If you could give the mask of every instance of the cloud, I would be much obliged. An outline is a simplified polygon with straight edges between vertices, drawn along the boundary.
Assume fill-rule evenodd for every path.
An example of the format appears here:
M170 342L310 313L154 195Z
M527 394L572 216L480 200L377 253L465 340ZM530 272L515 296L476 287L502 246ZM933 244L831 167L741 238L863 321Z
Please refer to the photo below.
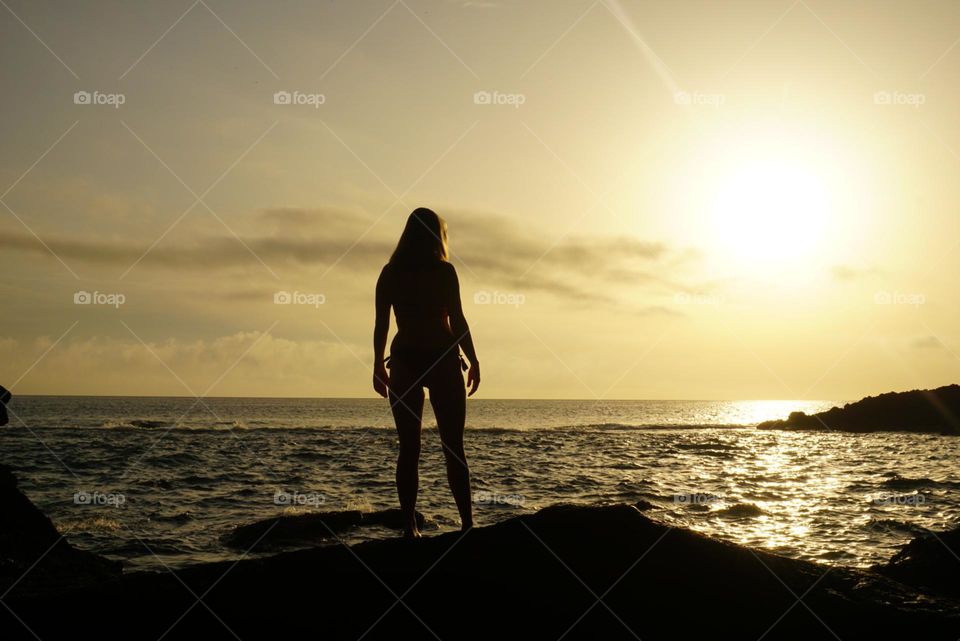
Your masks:
M268 265L298 264L307 265L330 265L349 250L348 264L358 264L364 259L382 258L392 247L386 243L373 241L358 244L351 249L351 243L344 239L293 237L268 237L239 239L232 236L210 236L194 240L188 245L173 245L169 242L162 242L152 249L147 245L134 245L127 241L115 240L45 237L43 242L28 233L11 232L0 238L0 249L17 250L47 255L51 252L68 262L75 260L93 264L108 265L124 269L139 260L143 266L176 269L216 269L236 267L258 267L258 258Z
M597 301L615 301L622 298L624 288L655 288L673 292L688 289L665 274L657 273L667 269L668 263L686 263L690 257L687 253L674 251L663 243L644 241L628 237L563 237L551 240L521 227L507 217L469 212L455 212L447 217L451 230L451 250L453 259L461 261L465 269L481 280L488 279L521 289L526 288L551 292L558 295Z
M138 270L157 270L208 275L212 270L241 271L246 279L251 270L264 270L260 261L284 277L307 270L333 268L348 275L375 274L387 260L396 242L397 218L378 220L364 213L334 208L276 207L256 213L236 229L255 232L235 237L226 233L217 235L207 232L178 240L168 236L154 246L116 238L44 236L44 243L23 230L0 235L0 249L32 253L53 259L51 252L70 264L77 262L116 268L119 274L136 263ZM450 230L452 260L458 267L462 280L467 279L473 287L507 287L515 291L541 291L578 305L600 302L621 305L636 290L668 295L703 287L685 284L679 276L694 259L688 252L677 251L664 244L625 236L567 237L551 238L526 228L503 216L465 211L445 212Z
M367 380L367 366L358 360L349 347L330 336L328 340L291 340L255 331L242 331L205 340L166 339L157 341L145 339L146 346L128 334L119 338L99 336L84 338L69 337L50 349L54 342L48 337L23 342L0 338L0 376L8 385L27 372L14 391L19 394L36 392L74 394L101 393L106 388L117 394L214 395L228 389L233 394L256 396L306 396L348 394L354 389L356 380ZM326 389L317 389L318 380L328 381ZM325 376L331 372L350 372L345 376ZM34 388L36 381L42 381L42 388Z

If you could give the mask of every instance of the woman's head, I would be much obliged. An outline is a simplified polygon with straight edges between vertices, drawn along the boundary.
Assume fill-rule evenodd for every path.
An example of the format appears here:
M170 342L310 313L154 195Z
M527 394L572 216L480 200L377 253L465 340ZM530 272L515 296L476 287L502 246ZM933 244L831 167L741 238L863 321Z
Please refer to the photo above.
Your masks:
M448 261L447 226L443 218L428 208L417 208L409 216L396 248L390 259L390 263L401 263L405 264Z

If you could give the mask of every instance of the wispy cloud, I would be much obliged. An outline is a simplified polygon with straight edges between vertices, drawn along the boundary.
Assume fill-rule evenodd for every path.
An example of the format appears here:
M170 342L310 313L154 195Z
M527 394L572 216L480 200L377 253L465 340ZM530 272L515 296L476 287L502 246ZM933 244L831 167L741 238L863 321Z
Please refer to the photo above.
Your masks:
M117 393L140 393L186 395L209 389L213 395L228 389L249 395L257 395L267 388L279 394L298 396L316 395L316 373L327 371L350 372L350 376L330 380L327 392L343 394L350 390L347 380L365 378L366 371L347 347L331 337L323 339L293 340L268 335L264 336L258 331L243 331L204 339L173 338L140 342L125 332L116 337L98 336L66 339L54 349L23 379L21 387L26 394L41 391L80 393L98 393L107 388ZM50 336L27 341L0 338L0 378L6 381L14 380L52 344ZM229 376L220 379L229 368Z
M453 261L461 266L461 278L477 280L476 286L507 287L520 291L539 291L581 303L622 301L626 290L655 291L668 294L692 289L677 275L692 259L690 254L657 242L625 237L576 237L555 242L500 215L471 212L449 212L447 216L450 226ZM261 268L253 255L288 277L305 270L335 265L348 275L373 274L385 263L396 242L395 235L402 225L373 225L373 219L362 213L333 208L277 207L260 212L248 220L244 228L257 234L242 234L246 247L230 235L195 234L185 241L164 240L146 254L139 266L146 269L206 273L212 270L249 272ZM55 254L69 261L123 269L143 255L147 245L100 237L72 237L44 235L44 241ZM46 248L33 236L13 230L0 237L0 249L50 256ZM355 240L368 231L360 243Z

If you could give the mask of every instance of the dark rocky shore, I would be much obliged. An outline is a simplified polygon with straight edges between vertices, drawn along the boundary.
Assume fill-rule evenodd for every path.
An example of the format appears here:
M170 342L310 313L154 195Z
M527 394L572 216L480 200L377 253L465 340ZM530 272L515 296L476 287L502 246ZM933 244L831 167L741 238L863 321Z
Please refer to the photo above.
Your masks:
M960 527L946 532L929 532L916 537L887 563L875 568L878 572L928 593L960 597Z
M56 529L48 517L35 507L17 487L17 479L8 467L0 465L0 595L14 586L7 597L0 596L1 599L60 591L120 578L122 570L121 564L73 547Z
M803 412L792 412L786 420L767 421L758 425L759 429L834 430L853 432L900 431L925 433L960 434L960 385L954 384L930 390L916 390L905 392L893 392L867 398L822 412L810 415Z
M907 546L907 556L875 571L829 568L727 543L651 520L633 506L556 506L464 534L450 533L414 541L397 539L288 552L264 558L198 565L171 572L120 572L116 564L68 546L49 522L16 488L12 474L3 469L0 508L3 514L0 633L3 639L172 639L281 639L303 634L328 639L461 639L486 638L564 639L687 639L719 636L734 639L956 639L960 633L960 599L956 599L960 561L935 546ZM956 535L944 540L957 547Z

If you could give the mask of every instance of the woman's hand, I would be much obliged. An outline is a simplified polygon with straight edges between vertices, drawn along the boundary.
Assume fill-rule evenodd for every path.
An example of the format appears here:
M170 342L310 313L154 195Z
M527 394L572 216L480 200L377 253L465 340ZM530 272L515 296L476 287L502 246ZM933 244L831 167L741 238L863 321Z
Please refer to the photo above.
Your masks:
M473 362L469 369L467 379L467 385L470 389L467 396L472 396L478 389L480 382L480 370L478 362Z
M373 385L374 389L381 397L388 397L389 375L385 366L381 362L374 366L373 381Z

